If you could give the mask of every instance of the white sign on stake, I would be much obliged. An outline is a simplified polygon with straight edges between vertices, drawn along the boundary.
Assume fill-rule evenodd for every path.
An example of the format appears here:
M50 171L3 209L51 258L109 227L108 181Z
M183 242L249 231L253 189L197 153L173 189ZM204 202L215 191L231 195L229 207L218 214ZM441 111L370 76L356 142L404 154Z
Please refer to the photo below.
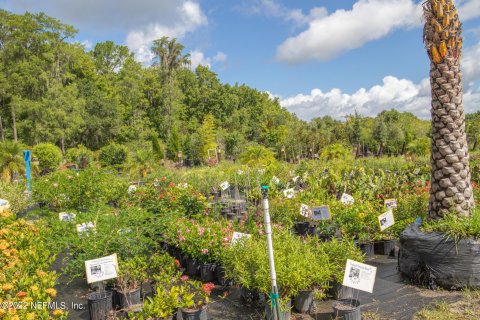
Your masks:
M224 182L220 184L220 186L223 191L227 190L230 186L229 182L228 181L224 181Z
M420 173L420 169L416 168L413 173L416 175L418 175Z
M372 266L348 259L347 260L343 282L343 286L351 287L351 288L367 292L372 293L375 281L376 272L377 268Z
M344 193L343 193L340 200L344 205L352 205L354 203L354 199L351 195Z
M272 182L273 182L278 185L280 182L279 178L275 176L272 177Z
M237 172L238 175L243 175L244 173L244 171L239 169Z
M118 267L117 254L112 255L92 260L85 261L85 266L87 278L88 283L98 282L115 278L117 277L117 271Z
M247 239L251 237L251 235L249 234L242 233L238 232L234 232L231 241L231 245L233 245L237 243L239 241L243 239Z
M295 194L295 192L293 188L289 188L291 189L285 189L283 192L285 197L289 199L293 198Z
M385 206L389 209L397 208L397 200L395 199L385 199Z
M395 224L393 213L392 210L390 210L378 216L379 223L381 231L383 231L388 228Z
M78 233L82 233L86 232L90 229L93 229L91 230L95 231L95 224L94 226L93 222L88 222L81 224L77 224L77 231Z
M292 179L294 183L297 183L297 180L301 177L298 176L296 176Z
M325 206L327 205L313 208L313 219L316 220L330 220L331 218L330 212L329 210L329 206Z
M301 204L300 210L300 214L305 217L310 218L312 217L312 212L311 208L307 205L303 204Z
M138 188L134 185L130 185L128 188L128 194L130 194L136 191L137 189Z
M64 212L60 212L59 215L59 220L62 221L69 222L73 222L75 218L75 213Z
M4 199L0 199L0 213L8 209L9 207L9 203L8 201Z

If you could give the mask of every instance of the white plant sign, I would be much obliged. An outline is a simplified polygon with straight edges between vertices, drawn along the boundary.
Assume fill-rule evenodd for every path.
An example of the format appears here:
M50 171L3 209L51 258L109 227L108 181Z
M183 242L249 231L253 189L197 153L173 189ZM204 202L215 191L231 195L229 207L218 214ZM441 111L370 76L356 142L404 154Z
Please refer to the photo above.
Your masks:
M224 181L224 182L220 184L220 186L223 191L227 190L230 186L229 182L228 181Z
M296 183L297 183L297 182L300 177L301 176L294 176L296 177L292 178L293 182Z
M351 195L344 193L343 193L340 200L344 205L350 205L354 204L354 199Z
M244 175L244 171L242 170L238 170L237 173L239 175Z
M420 169L416 168L413 173L416 175L418 175L420 173Z
M117 277L118 265L117 254L112 255L92 260L85 261L85 266L87 278L88 283L98 282L115 278Z
M293 188L289 188L291 189L285 189L283 192L285 197L289 199L293 198L295 196L295 192Z
M243 239L248 239L252 236L249 234L247 234L238 232L234 232L231 241L231 245L235 245L238 242Z
M365 264L348 259L346 265L344 277L343 281L343 285L351 288L367 292L372 293L375 281L376 273L377 268L376 267Z
M386 199L385 202L385 206L389 209L397 208L397 200L395 199Z
M0 213L8 209L9 209L9 203L8 201L4 199L0 199Z
M130 185L128 188L128 194L130 194L134 193L137 189L138 188L134 185Z
M179 186L180 188L187 189L188 187L188 183L184 182L185 183L180 183Z
M59 220L62 221L68 222L72 222L74 221L76 216L75 213L69 212L60 212L59 215Z
M395 222L392 210L390 210L378 216L379 223L381 231L383 231L390 227L394 225Z
M329 206L324 205L326 206L322 206L313 208L313 219L316 220L330 220L331 218L329 207Z
M305 217L310 218L312 217L312 212L311 208L307 205L303 204L301 204L300 210L300 214Z
M88 231L90 229L92 229L92 231L95 231L95 224L94 226L93 222L87 222L82 224L78 224L76 225L77 229L77 231L80 235L80 233L84 233Z
M280 183L280 179L278 177L274 176L272 178L272 182L278 185Z

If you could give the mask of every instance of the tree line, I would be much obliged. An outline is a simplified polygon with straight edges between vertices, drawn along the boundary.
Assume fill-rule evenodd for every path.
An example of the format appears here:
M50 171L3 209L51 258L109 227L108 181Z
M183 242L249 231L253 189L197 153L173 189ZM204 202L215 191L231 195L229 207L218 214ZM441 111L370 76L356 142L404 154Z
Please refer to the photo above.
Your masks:
M150 65L144 66L135 60L128 48L110 41L98 43L90 51L80 44L73 42L77 29L43 13L16 14L0 9L0 139L19 141L31 146L46 142L56 144L65 155L67 149L81 145L95 151L112 142L128 146L133 150L149 146L156 152L175 161L179 156L197 163L206 163L213 152L224 153L223 157L237 158L247 145L261 145L271 149L277 157L288 161L300 157L312 157L327 146L334 144L354 146L357 154L428 153L430 122L416 118L413 114L393 110L384 111L375 117L365 117L359 114L350 115L341 121L330 117L316 118L308 122L289 112L267 94L243 84L227 84L220 81L217 75L204 65L191 70L189 55L184 52L185 47L175 39L164 37L154 41L151 50L154 57ZM467 127L471 148L478 148L477 140L480 135L480 113L467 115Z

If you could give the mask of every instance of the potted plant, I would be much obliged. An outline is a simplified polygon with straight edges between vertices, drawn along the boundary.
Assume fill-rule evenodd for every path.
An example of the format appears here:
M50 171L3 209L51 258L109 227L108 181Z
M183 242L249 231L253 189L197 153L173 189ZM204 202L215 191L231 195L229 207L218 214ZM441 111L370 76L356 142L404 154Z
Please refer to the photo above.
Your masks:
M138 256L127 260L123 260L119 262L119 267L118 276L116 280L116 287L114 291L117 295L118 307L124 309L141 303L141 284L148 278L147 269L147 263L146 258Z
M333 304L334 316L338 319L361 320L361 316L360 303L357 299L342 299L334 302Z
M176 316L179 305L179 301L182 291L182 286L174 285L169 287L161 286L157 286L153 297L148 297L144 303L142 313L139 315L135 315L137 320L171 320L176 319Z
M207 283L203 284L199 281L187 280L183 284L179 293L179 305L181 313L181 318L184 320L208 320L207 305L209 301L209 297L214 287L214 283Z

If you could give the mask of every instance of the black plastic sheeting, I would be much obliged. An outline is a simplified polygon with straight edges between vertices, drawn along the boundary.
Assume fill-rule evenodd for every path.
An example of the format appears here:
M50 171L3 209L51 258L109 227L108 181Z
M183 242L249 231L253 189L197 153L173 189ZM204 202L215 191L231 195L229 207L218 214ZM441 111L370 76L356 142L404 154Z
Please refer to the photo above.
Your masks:
M414 282L434 289L438 286L447 289L459 289L465 287L480 287L480 241L472 239L463 239L456 241L444 234L438 233L425 233L421 231L417 225L411 225L405 229L400 238L400 248L398 260L399 267L399 271Z

